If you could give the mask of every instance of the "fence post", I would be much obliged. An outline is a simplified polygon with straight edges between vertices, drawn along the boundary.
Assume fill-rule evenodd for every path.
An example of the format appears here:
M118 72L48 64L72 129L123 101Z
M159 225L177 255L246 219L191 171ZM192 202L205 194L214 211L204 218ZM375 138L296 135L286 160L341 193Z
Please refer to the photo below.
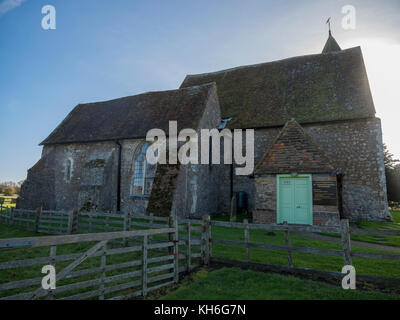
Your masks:
M14 208L10 208L9 224L11 227L14 223Z
M208 216L208 242L209 258L211 263L212 251L212 241L211 224L211 218L212 217Z
M231 199L231 204L230 221L232 222L236 222L237 218L237 205L236 196L234 195Z
M130 227L131 219L130 211L128 210L127 210L124 216L124 227L123 225L124 231L130 231ZM128 240L129 239L125 238L123 240L125 246L129 245L128 244ZM147 242L147 237L146 240Z
M291 245L290 236L288 225L288 223L289 222L285 221L282 223L288 228L285 231L285 241L286 245L288 248L287 252L288 254L288 263L289 267L293 267L293 263L291 250L290 249Z
M55 245L50 247L50 264L54 267L55 267L56 253L56 249L57 247ZM49 290L47 296L46 295L46 300L50 300L53 299L53 291L51 290Z
M67 234L72 234L73 222L73 220L74 210L73 210L69 212L68 217L68 223Z
M186 240L187 248L187 272L190 272L191 270L191 224L189 221L187 224L187 242Z
M89 222L88 231L89 233L93 232L92 225L92 220L93 220L92 216L92 212L90 210L88 213L88 218Z
M73 211L72 215L72 219L71 234L79 233L78 232L79 213L78 209L75 208Z
M340 219L341 229L341 237L343 250L344 258L344 265L352 265L351 250L350 235L349 220L347 219L342 219L341 221Z
M174 226L174 218L171 214L171 216L169 216L168 222L168 226L169 228L173 228ZM173 240L173 235L172 233L168 233L168 242L173 242L174 238ZM174 251L173 247L169 246L168 249L168 254L171 255L173 254L173 249Z
M143 240L143 244L142 251L143 249L142 266L142 295L145 297L147 294L147 258L148 236L146 235L144 235Z
M173 243L173 247L168 247L169 253L169 255L173 255L174 257L174 267L172 271L174 272L174 282L178 282L179 280L179 260L178 239L178 220L176 214L175 216L171 215L169 218L169 228L174 228L174 232L168 234L168 241Z
M150 213L150 229L153 229L153 220L154 214L152 213ZM152 238L154 237L150 236L149 239L150 244L152 242Z
M101 256L101 283L100 287L101 293L99 297L99 300L104 300L105 282L104 282L106 275L106 263L107 245L107 241L106 241L103 246Z
M130 224L131 220L130 217L130 213L131 212L127 211L124 216L124 231L130 231Z
M105 232L108 232L109 230L109 216L106 216L105 219Z
M174 221L174 230L175 228L174 235L174 280L176 284L179 280L179 229L178 218L175 214Z
M210 261L210 252L211 254L210 241L211 236L210 229L210 216L208 215L204 215L203 218L202 239L202 250L203 264L208 265L209 265Z
M63 234L64 232L63 233L64 226L63 228L64 224L64 220L61 220L59 226L59 234ZM69 221L69 215L68 213L68 217L67 224Z
M35 219L35 232L38 233L39 231L40 222L40 218L42 210L42 209L41 205L38 209L37 207Z
M248 243L249 245L249 230L248 219L244 219L243 222L245 226L244 231L244 235L246 246L246 257L247 261L250 261L250 249Z
M68 234L72 234L77 233L78 221L78 211L79 210L75 209L71 211L70 212L68 218L68 228L67 232Z

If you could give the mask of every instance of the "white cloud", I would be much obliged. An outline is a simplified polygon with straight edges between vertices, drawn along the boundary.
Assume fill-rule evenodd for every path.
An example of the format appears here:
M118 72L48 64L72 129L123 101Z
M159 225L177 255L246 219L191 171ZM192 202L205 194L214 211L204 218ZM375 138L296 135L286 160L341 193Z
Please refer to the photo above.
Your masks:
M0 16L4 15L4 14L13 9L20 6L25 0L3 0L0 4Z

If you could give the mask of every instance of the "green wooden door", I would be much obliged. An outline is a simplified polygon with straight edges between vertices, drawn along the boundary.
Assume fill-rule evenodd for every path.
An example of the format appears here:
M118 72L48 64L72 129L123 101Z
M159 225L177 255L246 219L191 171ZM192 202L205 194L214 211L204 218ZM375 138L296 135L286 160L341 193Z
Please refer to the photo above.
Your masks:
M278 223L282 223L286 221L291 224L308 224L312 225L312 192L311 175L301 175L294 177L283 175L277 175L277 211Z

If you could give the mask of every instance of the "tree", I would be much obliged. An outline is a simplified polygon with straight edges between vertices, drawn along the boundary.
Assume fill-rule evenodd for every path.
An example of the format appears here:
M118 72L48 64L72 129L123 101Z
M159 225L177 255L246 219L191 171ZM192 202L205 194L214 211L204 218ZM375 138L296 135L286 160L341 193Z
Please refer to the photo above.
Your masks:
M385 170L387 186L387 193L388 201L400 202L400 160L394 158L393 154L390 153L386 145L384 143L384 156Z
M394 159L394 155L391 153L389 151L386 144L383 144L384 154L384 159L385 169L395 169L395 168L399 163L400 165L400 160L396 159Z
M23 182L23 180L20 181L16 183L11 181L5 182L0 183L0 194L5 194L3 195L9 196L20 193L21 186Z

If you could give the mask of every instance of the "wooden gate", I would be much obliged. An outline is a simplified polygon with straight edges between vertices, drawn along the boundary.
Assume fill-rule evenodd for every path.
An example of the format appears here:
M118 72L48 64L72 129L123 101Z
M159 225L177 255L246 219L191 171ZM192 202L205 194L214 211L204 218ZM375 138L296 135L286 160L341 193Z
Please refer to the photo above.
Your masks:
M20 248L19 250L43 251L50 247L50 254L46 257L12 261L0 263L1 274L11 277L18 270L25 268L22 272L38 274L38 269L47 264L55 266L57 271L56 278L56 290L44 290L41 285L42 277L32 278L0 284L0 297L7 300L28 299L86 299L98 297L100 299L114 299L131 298L137 296L145 296L151 291L177 282L179 278L178 251L178 227L176 223L174 227L154 229L72 235L49 236L26 238L0 239L0 249L4 250ZM62 253L82 248L83 252L68 254Z

